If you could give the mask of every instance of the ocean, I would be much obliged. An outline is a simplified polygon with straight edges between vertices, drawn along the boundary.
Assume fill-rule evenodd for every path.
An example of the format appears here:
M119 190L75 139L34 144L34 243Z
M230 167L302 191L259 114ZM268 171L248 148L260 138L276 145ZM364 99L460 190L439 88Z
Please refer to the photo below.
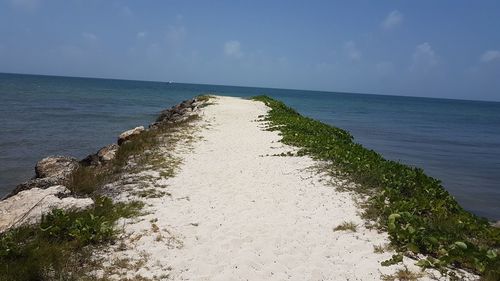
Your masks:
M246 97L265 94L283 101L304 115L347 130L353 134L357 142L382 154L386 158L425 169L426 173L441 180L445 188L469 211L492 220L500 220L500 102L489 102L392 96L276 89L139 81L10 74L0 74L0 197L6 194L19 183L33 176L35 163L41 158L51 155L69 155L80 159L106 145L115 142L118 134L130 128L151 123L160 111L188 98L205 93Z

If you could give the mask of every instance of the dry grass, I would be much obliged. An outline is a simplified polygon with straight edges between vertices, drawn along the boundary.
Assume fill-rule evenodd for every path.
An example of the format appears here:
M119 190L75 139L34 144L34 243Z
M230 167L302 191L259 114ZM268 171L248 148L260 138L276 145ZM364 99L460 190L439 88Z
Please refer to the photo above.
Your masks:
M92 195L104 185L117 180L118 176L125 171L133 172L133 167L143 167L148 165L162 170L161 175L164 177L170 177L174 175L174 168L180 164L180 159L170 155L162 155L155 150L162 144L172 146L180 140L193 133L190 129L190 123L200 118L196 115L191 115L186 120L175 123L166 123L162 124L156 129L152 129L146 130L121 145L117 151L115 159L108 164L103 166L80 167L71 176L67 186L73 193L84 195Z
M419 279L420 278L424 277L424 274L421 272L414 272L410 271L407 267L402 268L404 269L400 269L393 274L391 275L382 275L381 278L384 281L415 281Z
M357 230L357 224L356 224L353 222L343 222L343 223L337 226L332 230L335 231L349 231L356 232Z
M378 253L380 254L385 252L385 247L382 245L375 245L373 246L374 252L374 253Z

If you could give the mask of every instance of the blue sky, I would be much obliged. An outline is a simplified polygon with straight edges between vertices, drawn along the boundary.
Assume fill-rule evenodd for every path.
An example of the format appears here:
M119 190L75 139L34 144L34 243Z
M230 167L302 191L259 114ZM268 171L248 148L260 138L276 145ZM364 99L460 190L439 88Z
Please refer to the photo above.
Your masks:
M491 100L500 101L500 1L250 1L187 1L17 0L0 0L0 72L27 73L165 81L303 89L384 94Z

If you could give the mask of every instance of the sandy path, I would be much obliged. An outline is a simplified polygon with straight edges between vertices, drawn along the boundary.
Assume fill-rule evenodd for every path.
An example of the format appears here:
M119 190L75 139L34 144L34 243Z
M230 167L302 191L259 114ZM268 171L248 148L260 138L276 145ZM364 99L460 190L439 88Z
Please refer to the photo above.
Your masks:
M178 230L185 235L183 248L169 258L174 269L188 269L177 273L178 279L199 280L270 280L319 280L345 276L360 277L372 275L378 279L378 255L369 263L367 257L374 254L372 243L365 241L362 234L334 233L332 228L344 220L359 220L355 215L356 208L345 195L337 194L333 188L322 185L308 172L303 170L314 164L309 158L266 156L292 150L279 143L279 134L261 130L262 124L257 123L258 116L267 113L267 108L261 103L230 98L222 98L216 106L206 107L205 116L214 126L203 133L204 141L196 148L196 152L186 158L181 173L171 181L172 186L183 187L176 192L176 196L189 196L189 203L179 203L165 211L165 215L175 210L179 215L169 224L180 225L190 222L199 223L198 227L185 227ZM365 267L372 267L370 274L362 273L356 268L362 261Z
M291 157L265 156L293 150L279 143L280 136L275 132L264 131L262 123L255 121L269 109L261 103L234 98L218 97L217 104L204 108L202 123L208 122L211 126L200 131L203 140L196 142L191 152L185 152L180 172L167 182L171 197L148 199L150 213L142 221L127 224L125 230L130 236L126 242L129 248L119 255L135 258L141 254L146 261L126 275L131 276L139 275L151 278L181 280L380 280L381 273L392 273L401 266L381 267L380 262L391 257L392 253L375 254L373 245L381 245L388 242L386 235L365 228L350 194L337 191L308 169L315 162L307 157ZM333 227L350 220L358 225L357 232L333 231Z

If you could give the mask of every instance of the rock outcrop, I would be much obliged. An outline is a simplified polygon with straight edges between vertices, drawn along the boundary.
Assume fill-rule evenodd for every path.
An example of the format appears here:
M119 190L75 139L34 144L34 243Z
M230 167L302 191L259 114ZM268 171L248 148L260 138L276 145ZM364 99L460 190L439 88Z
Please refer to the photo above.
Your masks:
M45 189L51 186L65 184L69 179L74 170L76 170L79 166L79 162L74 158L62 156L51 156L43 159L38 162L35 167L35 171L36 177L18 185L16 187L13 191L8 194L6 198L13 196L22 191L34 188Z
M144 131L144 127L142 126L140 126L133 129L129 130L128 130L120 134L117 141L118 145L120 145L124 143L125 141L129 140L133 137L140 134L140 133Z
M97 153L97 155L99 159L102 163L105 163L110 161L114 159L118 150L119 146L115 144L110 144L112 145L109 145L100 149Z
M143 126L140 126L124 132L119 135L117 144L112 144L102 148L96 153L90 155L80 161L70 157L58 156L53 156L47 157L39 161L35 167L35 172L36 176L32 179L20 184L0 202L0 233L7 229L24 224L30 224L37 223L43 215L55 208L63 209L67 210L72 209L82 209L91 206L94 202L89 198L75 198L70 196L71 192L64 186L70 179L73 172L81 166L103 166L112 161L116 156L119 146L130 140L141 133L145 130ZM206 101L194 99L189 99L169 109L162 111L156 121L150 125L148 130L153 130L163 123L173 123L185 120L191 115L195 113L198 107Z
M33 188L29 190L24 190L13 196L0 202L0 233L10 228L28 224L35 224L39 222L44 214L49 213L52 209L75 210L82 210L91 207L94 203L92 199L88 198L80 198L68 197L70 191L65 187L61 185L49 187L45 189L37 188Z
M87 156L87 157L80 161L80 163L84 166L99 166L104 165L112 161L116 156L119 146L116 144L111 144L102 148L96 153Z
M189 116L203 103L195 98L195 99L186 100L177 105L165 110L161 111L158 117L155 122L150 125L150 128L155 128L161 123L173 123L185 120Z
M24 190L28 190L34 188L46 189L47 188L58 184L59 180L55 178L32 178L34 179L29 180L18 185L16 187L7 197L7 198L12 196Z
M69 176L78 166L78 161L74 158L62 156L52 156L41 159L36 165L35 168L36 178L65 178Z

